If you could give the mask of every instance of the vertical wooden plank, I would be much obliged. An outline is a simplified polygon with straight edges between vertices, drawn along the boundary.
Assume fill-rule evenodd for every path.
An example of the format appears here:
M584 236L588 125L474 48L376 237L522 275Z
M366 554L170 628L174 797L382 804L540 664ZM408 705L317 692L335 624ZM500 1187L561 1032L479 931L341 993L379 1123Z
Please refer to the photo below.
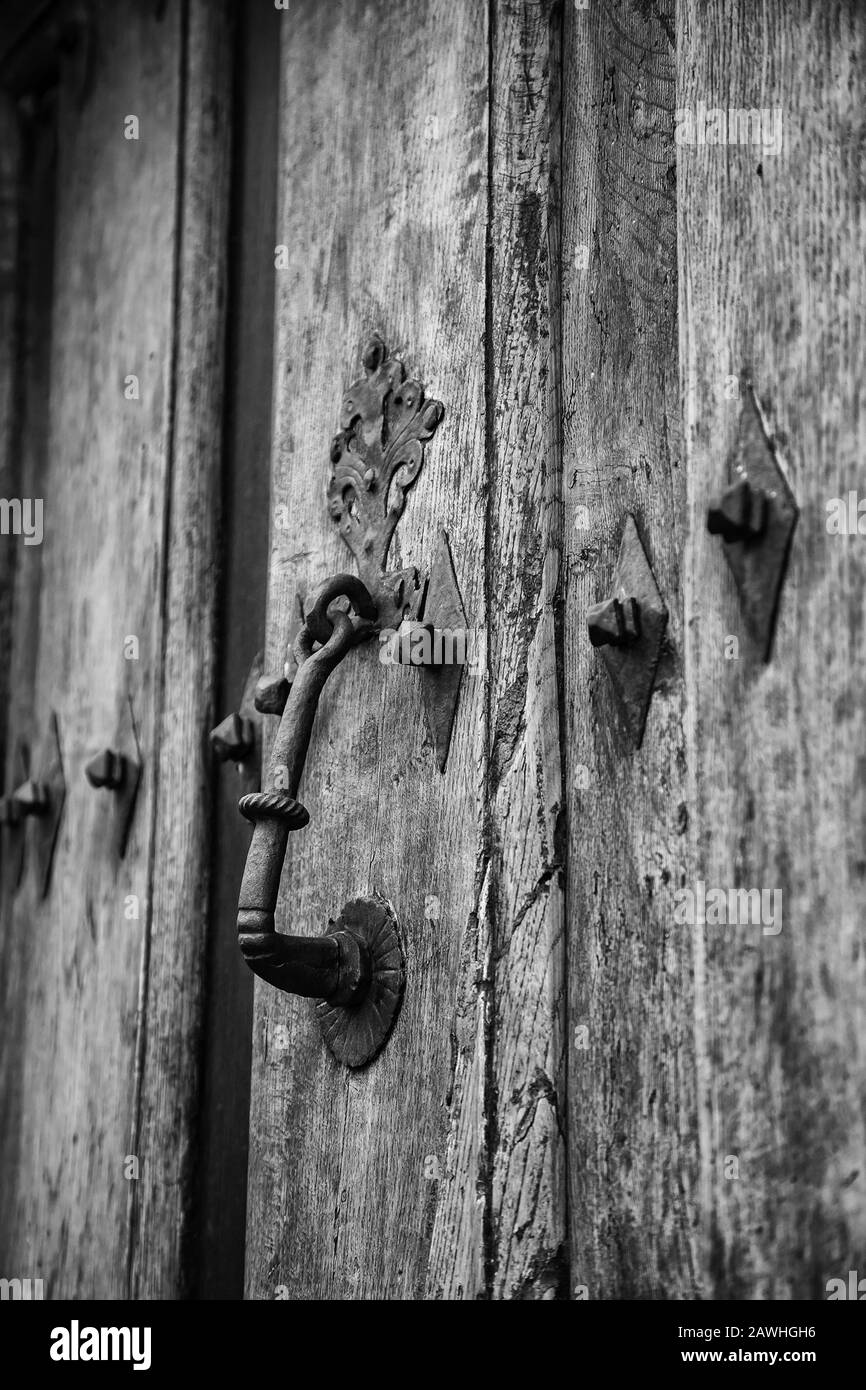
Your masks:
M226 242L231 144L231 63L233 26L229 1L188 0L181 48L184 91L178 220L175 340L171 365L172 413L171 458L160 617L159 700L154 749L153 854L147 939L142 957L142 1014L138 1056L135 1150L142 1160L142 1178L135 1188L130 1235L130 1297L152 1298L187 1289L191 1273L184 1263L191 1227L199 1097L199 1046L202 1024L209 897L211 755L207 735L214 722L217 549L221 466Z
M272 378L275 268L273 257L276 215L280 14L269 0L259 0L236 18L237 65L230 249L221 556L219 668L216 684L218 717L236 708L255 655L263 648L268 564L268 502L270 486L271 391L261 385ZM218 771L212 842L204 1068L201 1114L201 1164L195 1186L199 1228L195 1296L211 1300L243 1297L246 1236L246 1188L254 978L237 951L237 891L250 838L238 828L239 779L234 763Z
M488 528L488 582L490 598L489 775L493 984L491 1288L493 1298L548 1299L567 1295L564 1022L565 925L564 902L565 849L555 632L561 544L561 448L558 381L559 285L559 84L561 8L547 0L503 0L495 6L491 92L490 397L491 462Z
M21 141L17 113L13 102L6 93L0 93L0 422L0 497L7 499L20 496L20 470L15 429L16 401L20 378L18 366L20 297L18 289L18 260L20 223ZM7 712L9 699L9 676L12 636L12 606L8 603L0 607L0 709ZM13 590L17 545L5 541L0 547L0 592L9 596ZM0 770L7 767L6 742L6 717L0 720Z
M35 498L41 494L46 467L49 417L45 406L50 394L50 378L57 141L56 93L47 92L7 107L10 128L5 142L6 212L9 219L9 278L4 297L7 333L4 337L8 360L4 366L5 420L3 497ZM32 744L42 546L24 544L15 536L2 539L3 588L12 600L5 606L3 619L6 665L6 787L11 793L20 770L14 748L20 739ZM17 850L11 853L13 880L19 863ZM11 891L15 885L6 870L3 885Z
M563 367L565 590L564 630L569 882L569 1174L573 1296L580 1298L689 1298L700 1292L693 1228L697 1195L697 1128L693 1056L691 940L673 927L674 893L688 871L686 761L682 668L683 628L680 564L685 532L677 366L673 6L638 7L615 1L605 6L566 7L563 138ZM605 668L587 640L586 611L607 595L626 514L632 512L669 612L668 647L659 669L642 746L638 751L622 725Z
M3 1272L44 1279L46 1297L123 1297L127 1291L128 1185L124 1167L133 1126L139 964L147 899L153 784L147 770L126 858L119 864L111 849L111 797L91 790L82 773L87 758L113 736L120 702L131 696L146 758L153 750L167 438L167 387L171 361L178 92L176 7L159 23L150 9L126 3L100 10L98 59L85 100L67 72L58 91L58 143L50 374L27 377L39 394L29 419L45 422L47 446L33 455L43 466L25 479L45 501L37 623L20 627L27 610L16 611L17 652L33 649L34 683L31 715L37 771L53 709L58 714L67 796L49 896L41 899L31 851L29 872L14 901L7 900L3 929L2 1012L5 1038L0 1075L4 1125L0 1129ZM139 141L124 140L124 117L132 111L143 122ZM140 661L126 661L123 640L132 633L140 643ZM140 378L140 399L125 399L124 379L131 372ZM134 894L143 909L136 918L124 910Z
M709 1288L715 1298L825 1298L827 1281L866 1267L866 1191L862 1034L866 990L863 755L866 654L862 616L866 553L862 535L828 533L828 503L862 489L866 416L862 164L866 102L866 14L855 3L692 4L679 5L678 107L692 118L695 141L678 149L681 356L689 413L686 661L695 752L691 796L699 877L709 888L781 891L781 931L766 933L763 925L709 925L694 930L701 1115L701 1173ZM748 378L765 410L800 509L772 658L766 665L749 637L720 542L705 532L707 500L723 486ZM765 143L719 143L715 116L710 140L698 143L699 103L707 111L753 111ZM738 659L725 658L729 636L739 638Z
M485 956L483 905L486 864L483 842L484 681L474 673L464 679L446 773L439 775L423 716L417 674L380 665L375 642L357 650L331 677L322 698L301 793L312 823L292 840L283 879L279 929L319 932L348 899L374 889L393 901L407 938L407 990L398 1025L382 1056L358 1074L337 1065L322 1043L311 1004L257 983L249 1182L248 1293L257 1298L473 1297L484 1288L479 1232L484 1217L483 1131ZM477 10L436 0L418 10L356 0L326 7L300 0L283 19L282 144L278 241L288 249L288 268L278 274L272 507L287 507L288 527L272 527L267 661L281 661L295 604L327 576L352 566L328 515L325 498L328 452L344 388L358 374L360 344L376 328L447 409L402 519L390 562L429 566L439 526L448 529L469 622L484 627L484 265L487 80L486 22Z
M34 282L51 288L51 261L40 241L49 230L54 240L49 370L39 371L39 352L25 362L22 402L23 484L45 499L40 582L15 595L12 734L34 733L37 775L53 710L58 714L67 796L49 895L43 902L32 868L17 896L4 888L2 1109L0 1223L4 1272L44 1279L47 1297L177 1296L184 1289L183 1262L195 1138L201 985L207 907L206 736L211 723L214 583L219 458L230 33L226 12L192 2L157 8L127 4L95 8L90 80L82 87L80 66L62 64L58 96L57 217L35 219ZM112 843L113 797L89 788L82 771L89 756L113 740L120 707L131 700L144 758L144 775L126 855L119 861ZM131 114L139 119L137 138L125 138Z
M51 254L42 261L37 252L46 248L46 238L38 242L33 231L35 209L51 210L53 195L53 165L47 153L54 148L54 121L38 122L29 130L22 129L14 103L3 94L3 267L0 383L3 427L0 495L7 499L38 494L44 461L39 455L44 432L32 428L33 396L42 397L50 338ZM0 621L0 675L3 733L3 792L13 793L20 768L15 746L31 733L27 713L33 698L35 643L22 640L27 631L33 633L38 612L39 547L24 547L18 536L0 538L0 587L7 598ZM0 1153L13 1172L17 1169L24 1095L19 1080L23 1049L7 1042L0 1070ZM0 935L0 997L6 1002L2 982L10 977L14 964L7 924L21 869L20 831L8 827L0 831L0 908L4 929ZM11 1184L0 1184L0 1258L7 1257ZM4 1015L10 1028L21 1017L14 1008ZM48 302L35 292L38 283L48 287ZM31 390L25 390L25 363L30 369ZM34 258L42 273L38 280L32 269ZM38 367L32 349L39 342Z

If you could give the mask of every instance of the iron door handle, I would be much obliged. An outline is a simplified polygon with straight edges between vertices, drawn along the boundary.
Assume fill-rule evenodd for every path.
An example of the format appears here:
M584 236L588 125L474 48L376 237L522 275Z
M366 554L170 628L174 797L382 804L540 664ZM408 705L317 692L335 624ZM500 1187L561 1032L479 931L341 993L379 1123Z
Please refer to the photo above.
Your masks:
M389 903L374 894L346 904L337 922L319 936L277 933L275 913L289 835L309 823L309 814L297 797L319 700L327 678L358 642L370 634L378 611L364 583L352 575L339 575L322 586L293 646L298 668L280 719L265 788L240 798L240 813L255 825L241 885L237 921L240 950L248 966L262 979L278 989L319 1000L318 1010L323 1036L337 1059L357 1067L372 1059L386 1041L398 1011L403 989L403 954L396 919ZM343 612L328 613L328 607L339 595L349 597L359 617L354 621Z

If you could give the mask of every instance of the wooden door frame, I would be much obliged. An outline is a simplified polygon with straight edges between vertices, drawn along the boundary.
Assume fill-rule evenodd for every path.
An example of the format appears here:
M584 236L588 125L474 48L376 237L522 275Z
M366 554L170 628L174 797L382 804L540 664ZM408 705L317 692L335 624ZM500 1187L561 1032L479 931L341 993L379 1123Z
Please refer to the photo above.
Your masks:
M271 5L239 6L234 87L234 140L228 275L228 307L216 707L222 714L236 709L254 656L264 647L268 547L269 475L274 307L274 252L276 212L280 13ZM246 1237L246 1199L254 977L243 962L237 944L237 898L250 832L238 812L238 780L233 763L216 772L210 888L210 928L207 952L207 990L192 1282L193 1296L204 1299L243 1298Z

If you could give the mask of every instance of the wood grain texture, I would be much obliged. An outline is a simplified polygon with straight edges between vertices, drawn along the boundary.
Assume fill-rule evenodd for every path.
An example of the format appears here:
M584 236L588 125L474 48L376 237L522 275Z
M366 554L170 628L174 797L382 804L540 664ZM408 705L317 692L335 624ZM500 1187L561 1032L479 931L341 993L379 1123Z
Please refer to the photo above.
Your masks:
M701 1289L694 1235L697 1189L697 1117L693 1058L692 949L688 934L673 927L674 892L688 870L681 560L685 537L683 465L677 370L673 19L671 4L642 7L616 2L583 10L566 5L563 91L562 355L565 576L564 666L567 751L569 979L568 1110L572 1296L580 1298L689 1298ZM632 512L669 613L668 647L658 674L642 746L637 752L621 719L604 664L588 642L586 611L607 596L627 512Z
M15 594L13 681L22 704L35 689L31 721L12 708L11 732L37 735L36 769L52 709L58 712L67 793L50 894L42 903L31 873L16 899L4 889L1 1264L12 1275L44 1278L47 1298L173 1297L184 1291L183 1257L194 1138L208 860L205 740L211 721L214 585L221 406L222 302L228 150L229 29L223 11L193 2L166 7L98 6L94 71L85 96L64 77L58 107L57 211L48 228L54 239L50 379L27 363L28 392L43 395L23 405L24 475L45 504L45 532L34 622L26 595ZM119 862L111 849L112 797L87 786L82 765L112 737L124 698L131 698L146 766L126 858ZM124 118L139 116L139 140L124 140ZM140 400L124 398L125 377L139 377ZM137 659L124 657L128 637L138 639ZM45 257L41 276L51 290L51 257ZM125 1165L134 1156L138 1179Z
M19 319L21 308L18 284L18 262L21 221L21 135L16 107L7 93L0 93L0 497L7 499L20 496L20 466L16 425L16 403L19 387ZM12 603L6 602L0 606L0 710L8 710L10 665L12 642ZM14 583L18 545L14 538L1 537L0 542L0 594L11 595ZM8 766L6 747L6 719L0 722L0 769Z
M5 156L10 161L9 216L16 225L16 244L11 246L7 349L10 355L6 388L8 402L4 496L34 499L41 494L48 450L49 415L44 406L50 394L51 337L57 149L56 94L31 102L26 114L20 105L9 114L16 118L16 133L10 133ZM3 539L4 616L7 665L5 774L7 790L15 790L18 741L31 748L34 736L33 709L37 657L42 546L26 546L13 536ZM4 868L4 887L12 889L17 867L12 868L12 875ZM15 867L20 861L20 851L7 839Z
M694 752L690 795L699 875L709 887L781 890L783 923L778 935L765 935L760 926L707 926L696 935L697 1039L701 1125L701 1195L707 1290L716 1298L825 1298L827 1280L866 1268L866 1144L862 1044L866 999L864 935L864 679L866 664L862 598L866 573L864 537L827 534L827 503L863 487L866 414L863 174L866 16L857 4L679 4L678 107L780 109L782 147L687 145L678 150L681 359L688 409L688 541L685 570L686 662ZM726 397L726 380L751 379L774 430L800 510L772 659L764 666L744 630L735 589L718 540L704 530L708 499L723 484L742 402ZM739 659L725 659L727 635L739 637Z
M67 794L49 897L39 898L31 851L28 875L16 898L5 902L2 981L3 1025L0 1225L4 1274L44 1278L46 1298L125 1296L129 1185L123 1171L133 1129L139 969L145 920L124 917L126 894L147 902L153 781L146 771L126 859L119 866L110 849L111 797L91 790L83 776L84 762L114 731L120 700L131 695L146 754L154 747L159 641L159 604L168 437L167 395L173 326L172 262L178 113L177 12L158 25L150 10L130 3L104 8L99 21L100 57L88 99L81 107L65 80L59 92L56 218L48 229L55 240L50 376L27 377L42 393L29 420L46 424L47 444L28 457L41 467L26 480L45 501L37 623L24 605L16 605L14 643L25 664L35 663L31 731L38 764L52 709L58 712ZM123 117L132 110L143 118L143 139L123 139ZM132 371L141 377L141 400L124 399L124 376ZM125 635L139 636L141 661L124 660Z
M484 1289L482 1241L486 1187L483 1166L484 1009L488 991L484 894L484 678L471 673L464 679L447 768L440 776L424 723L417 672L380 665L375 642L345 660L324 689L300 795L313 820L290 843L277 922L281 930L320 932L351 897L376 890L392 902L405 933L408 981L403 1009L385 1052L367 1069L351 1074L335 1062L322 1043L311 1004L256 984L246 1287L253 1298L474 1297ZM289 524L272 526L267 665L281 662L296 603L328 575L351 568L351 557L326 515L327 455L345 386L359 374L359 345L376 328L447 409L400 523L390 563L426 565L441 525L448 530L468 621L484 626L484 274L487 54L484 14L439 0L417 9L351 0L337 7L297 2L283 22L282 137L278 242L289 249L288 268L278 272L272 515L286 506Z
M160 704L155 733L153 851L147 943L142 958L141 994L143 1009L138 1059L135 1151L143 1160L130 1229L130 1297L170 1297L186 1290L191 1275L184 1263L192 1214L199 1094L199 1048L202 1029L209 896L212 758L207 736L216 719L213 699L216 664L216 573L221 464L226 248L229 204L232 24L229 1L189 0L181 54L184 90L178 232L170 474L161 612Z
M254 657L264 644L268 558L268 501L270 486L271 391L261 385L272 377L275 274L273 252L276 217L280 14L268 0L259 0L236 17L235 151L233 159L225 397L226 434L224 452L220 569L217 707L220 714L237 708ZM195 1184L199 1231L193 1297L211 1300L243 1297L246 1232L246 1187L254 977L240 959L237 947L237 885L241 878L250 835L238 831L239 776L231 763L217 772L212 838L204 1071L201 1107L201 1156Z
M561 447L558 383L559 283L558 208L560 7L545 0L503 0L495 8L491 91L490 422L490 482L488 498L489 686L489 824L491 945L493 958L491 1088L492 1133L491 1296L498 1299L551 1299L567 1294L564 1033L565 914L564 895L565 851L556 654L555 607L560 579Z

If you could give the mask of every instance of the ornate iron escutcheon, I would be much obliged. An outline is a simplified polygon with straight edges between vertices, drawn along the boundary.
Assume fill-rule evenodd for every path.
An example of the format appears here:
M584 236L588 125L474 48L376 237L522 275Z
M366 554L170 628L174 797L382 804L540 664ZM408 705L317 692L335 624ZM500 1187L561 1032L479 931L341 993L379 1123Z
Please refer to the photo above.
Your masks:
M406 491L419 475L423 463L425 442L431 439L445 413L441 401L426 399L421 382L407 378L402 361L389 355L383 339L375 332L367 340L361 353L365 375L352 383L343 399L339 432L332 440L330 454L331 466L327 492L330 514L356 560L360 576L377 610L377 627L396 629L402 620L416 617L421 596L417 569L411 567L385 575L385 563L396 526L404 509Z
M356 560L360 576L378 609L375 630L396 634L394 663L419 666L425 711L439 770L445 769L469 636L446 533L441 531L428 583L422 584L415 566L386 573L385 566L394 532L404 508L407 491L422 470L425 443L431 439L445 414L441 401L426 398L422 382L407 378L403 362L389 354L382 337L374 333L367 340L361 353L365 375L352 383L343 399L339 432L332 440L327 494L330 514ZM423 624L416 622L423 604ZM455 647L465 654L454 659ZM443 646L451 655L441 659Z

